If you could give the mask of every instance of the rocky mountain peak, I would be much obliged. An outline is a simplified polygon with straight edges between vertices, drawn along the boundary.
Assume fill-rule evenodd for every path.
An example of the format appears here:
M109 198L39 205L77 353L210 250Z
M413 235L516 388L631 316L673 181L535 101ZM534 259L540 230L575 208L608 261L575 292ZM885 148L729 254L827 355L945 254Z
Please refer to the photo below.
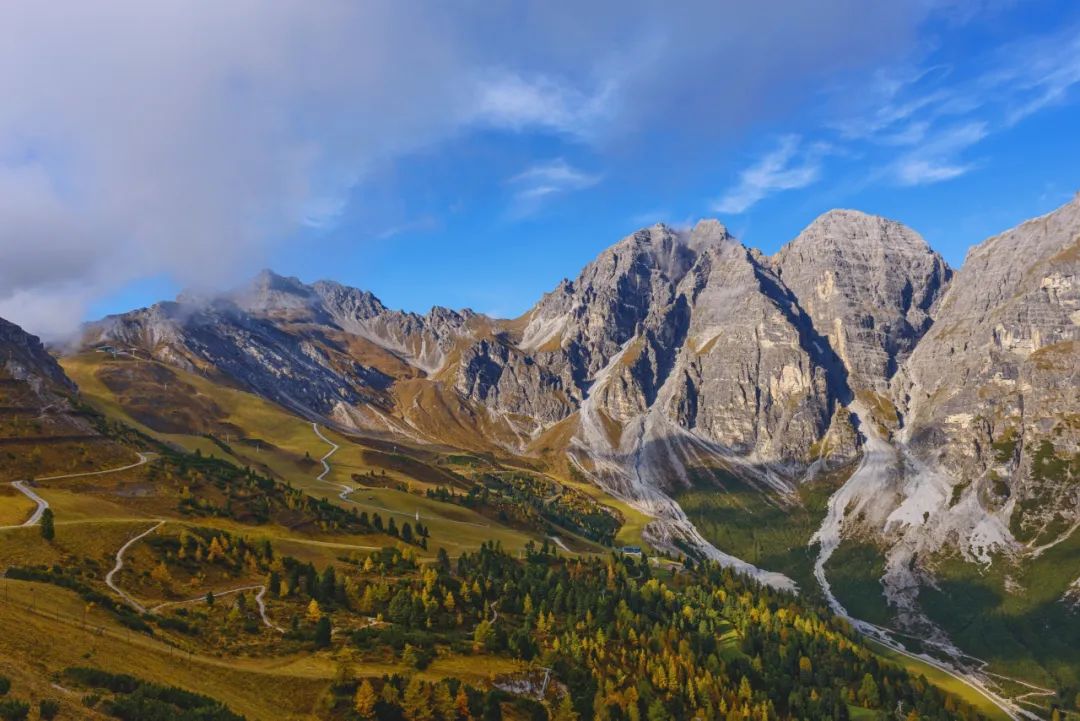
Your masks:
M298 278L281 276L268 269L264 269L253 278L251 282L227 295L229 299L248 312L258 313L304 309L310 307L314 299L313 289L301 282Z
M312 286L314 293L319 296L321 303L330 311L331 315L342 315L357 319L373 319L387 312L386 306L371 292L343 285L335 281L325 280L318 280Z
M931 311L953 275L951 269L917 232L896 221L852 210L832 210L820 216L770 259L773 270L798 300L800 306L849 369L854 390L864 389L883 393L889 379L932 323Z

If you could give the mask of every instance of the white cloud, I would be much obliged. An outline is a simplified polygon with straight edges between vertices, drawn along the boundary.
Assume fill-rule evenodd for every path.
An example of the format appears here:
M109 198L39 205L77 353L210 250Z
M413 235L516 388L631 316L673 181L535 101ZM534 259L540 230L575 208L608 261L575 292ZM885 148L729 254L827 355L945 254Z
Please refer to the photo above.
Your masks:
M973 122L949 128L920 144L918 148L900 157L893 166L893 176L900 185L910 186L934 183L956 178L975 168L975 163L961 161L959 158L963 151L981 141L988 133L988 125L984 122Z
M818 180L821 174L823 157L829 149L825 144L816 143L804 148L801 138L796 135L788 135L781 138L778 147L764 156L755 164L742 171L738 183L727 191L713 206L714 211L721 213L740 214L770 194L781 191L803 188Z
M542 76L527 80L520 75L512 73L496 73L482 79L478 84L474 119L480 123L517 130L540 128L587 137L594 132L597 124L603 119L613 93L613 87L602 88L593 94L587 94L547 77Z
M543 202L551 196L593 187L603 179L601 175L587 172L569 165L562 157L556 159L533 165L510 179L508 183L516 188L514 192L514 204L511 210L511 215L518 217L529 215L537 211Z
M269 250L307 227L311 233L339 222L349 200L378 183L376 174L406 154L422 151L477 128L556 132L598 148L667 128L678 116L680 138L701 144L722 141L734 130L794 106L828 73L862 68L908 47L926 10L917 3L868 4L860 0L822 0L777 12L767 4L692 3L675 14L654 2L588 2L569 15L555 3L439 5L419 2L232 0L226 3L129 0L6 0L0 11L0 314L49 335L72 329L91 302L139 278L164 275L183 287L223 285L264 265ZM539 199L575 184L566 177L521 189ZM717 72L737 59L739 72Z

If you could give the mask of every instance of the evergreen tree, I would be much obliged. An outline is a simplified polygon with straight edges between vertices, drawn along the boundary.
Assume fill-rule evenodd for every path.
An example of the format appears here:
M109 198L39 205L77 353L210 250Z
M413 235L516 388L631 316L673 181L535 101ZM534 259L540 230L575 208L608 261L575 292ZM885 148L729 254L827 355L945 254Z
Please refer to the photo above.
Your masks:
M317 649L327 648L331 645L332 631L330 619L326 616L322 616L316 624L314 638L314 643Z
M54 519L54 515L51 508L46 508L43 512L40 521L40 529L41 535L45 540L49 541L53 540L55 536Z
M860 702L864 705L870 708L877 708L880 704L880 694L878 685L870 673L866 673L863 678L858 694Z
M482 717L483 721L502 721L503 717L500 700L498 696L495 692L488 692L485 698Z
M579 717L573 706L571 698L569 694L564 694L554 712L551 721L578 721Z
M405 690L402 703L402 708L407 721L432 721L434 717L431 701L431 688L418 677L414 675L409 681Z

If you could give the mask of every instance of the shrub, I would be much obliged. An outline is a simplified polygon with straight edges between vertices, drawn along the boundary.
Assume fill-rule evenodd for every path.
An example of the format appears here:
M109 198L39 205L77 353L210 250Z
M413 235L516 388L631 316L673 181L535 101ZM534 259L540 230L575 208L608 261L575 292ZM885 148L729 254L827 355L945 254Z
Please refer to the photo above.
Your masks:
M60 709L60 705L56 700L50 699L42 699L39 704L39 717L44 721L50 721L56 717Z
M0 701L0 718L4 721L24 721L29 716L30 707L28 703L13 699L4 699Z

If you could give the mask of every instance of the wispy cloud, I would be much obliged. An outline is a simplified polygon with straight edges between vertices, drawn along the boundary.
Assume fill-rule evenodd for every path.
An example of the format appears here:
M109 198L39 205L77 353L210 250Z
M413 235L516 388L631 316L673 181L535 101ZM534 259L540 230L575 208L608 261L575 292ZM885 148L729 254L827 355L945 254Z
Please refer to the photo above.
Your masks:
M741 214L770 194L781 191L803 188L818 180L821 174L823 159L829 148L825 143L813 143L805 147L799 135L786 135L780 139L779 146L764 156L756 163L742 171L738 183L727 191L724 196L713 204L713 210L722 213Z
M1027 117L1065 99L1080 82L1080 28L1075 25L1055 34L1026 38L993 50L976 62L983 71L962 78L955 67L930 61L922 67L907 65L879 70L874 82L864 89L861 108L829 125L848 146L872 147L895 154L870 174L874 180L886 179L899 185L914 186L955 179L979 167L980 163L965 158L965 152L993 134L1004 132ZM849 88L843 88L837 96L860 97Z
M1014 91L1011 95L1006 120L1008 124L1013 124L1046 107L1062 101L1073 87L1080 83L1080 27L1071 27L1067 33L1054 39L1042 39L1037 43L1026 43L1015 48L1018 62L991 75L989 79L999 85L1012 86Z
M562 158L556 158L530 167L509 179L508 183L516 188L514 192L514 203L510 213L516 217L524 217L537 211L543 203L552 196L585 189L597 185L602 179L602 175L587 172L572 166Z
M375 233L374 237L379 240L386 240L398 236L406 234L428 232L435 230L439 227L439 221L433 216L429 215L425 215L415 219L387 227Z
M940 182L961 176L976 167L974 163L963 161L960 154L986 137L988 133L988 125L984 122L972 122L943 130L935 136L920 144L918 148L900 157L893 166L893 176L900 185L911 186Z
M520 131L533 127L581 136L589 136L604 116L614 88L609 84L589 94L548 76L526 77L518 73L501 72L485 75L477 85L473 119L476 123Z

